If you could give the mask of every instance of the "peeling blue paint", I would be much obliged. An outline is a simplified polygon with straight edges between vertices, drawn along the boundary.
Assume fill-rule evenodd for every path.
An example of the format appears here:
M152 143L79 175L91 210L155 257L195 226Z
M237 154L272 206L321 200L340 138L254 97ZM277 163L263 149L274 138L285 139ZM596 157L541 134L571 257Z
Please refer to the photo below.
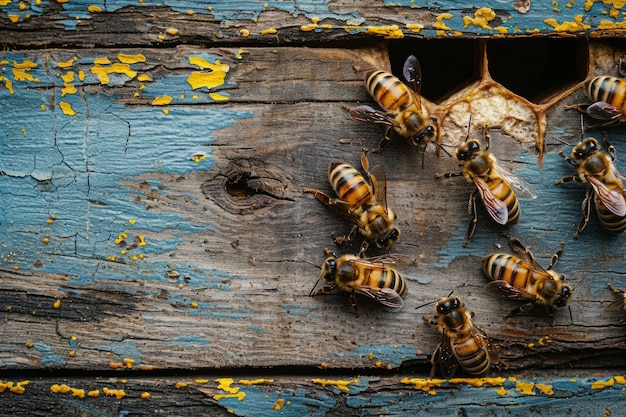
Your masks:
M39 361L39 365L45 367L60 367L64 366L66 362L63 357L55 353L54 349L42 343L35 343L32 347L43 355Z
M198 336L189 335L187 336L179 336L171 340L176 344L183 346L206 346L212 343L210 339Z
M0 168L6 175L0 176L0 191L9 197L1 201L4 218L0 226L2 252L14 254L9 258L2 256L2 266L30 270L36 262L43 266L37 271L66 274L71 271L71 284L85 285L98 280L121 279L139 275L141 279L165 280L166 262L150 262L149 255L173 251L191 235L211 230L210 224L193 224L179 215L148 209L133 197L144 197L143 188L128 188L144 181L142 175L154 173L183 175L199 169L210 170L215 162L210 156L211 132L234 124L238 119L253 117L252 112L217 108L177 106L166 116L162 107L124 107L114 95L81 93L61 95L61 88L42 88L64 85L53 63L39 61L31 56L19 53L6 53L0 57L10 63L0 66L1 76L14 79L10 62L34 61L37 67L23 70L38 82L13 80L14 95L5 88L0 89L0 101L11 104L3 106L3 129L0 133ZM179 268L195 278L191 285L210 284L221 289L229 289L222 271L197 269L189 264ZM126 248L114 242L121 233L127 233L130 240L144 235L146 245L120 252ZM187 92L190 88L185 77L174 77L166 82L172 88ZM78 87L101 82L86 68L82 68L85 74L83 83L77 80L71 83ZM147 192L166 193L157 180L151 178ZM73 116L64 115L59 106L60 101L68 103L77 114ZM205 148L208 157L196 164L190 156ZM123 74L116 80L112 73L110 85L129 81ZM93 63L95 58L83 57L73 65ZM187 196L172 196L185 200Z
M426 357L426 354L419 351L411 347L399 345L374 345L372 346L363 346L355 347L354 350L358 353L354 356L361 357L365 357L372 354L372 361L376 362L379 361L386 365L387 364L391 364L395 367L399 367L404 361L417 359L420 357Z
M135 341L124 340L111 344L98 346L97 349L99 350L113 353L119 356L122 361L127 358L134 360L134 365L140 365L142 358L142 354L137 347Z

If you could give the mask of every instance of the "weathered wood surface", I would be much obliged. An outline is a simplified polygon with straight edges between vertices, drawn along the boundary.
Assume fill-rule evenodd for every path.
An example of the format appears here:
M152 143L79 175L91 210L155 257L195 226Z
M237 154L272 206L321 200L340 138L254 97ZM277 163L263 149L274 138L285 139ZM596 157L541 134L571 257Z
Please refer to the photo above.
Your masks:
M503 163L537 188L538 200L522 201L522 221L507 231L527 244L543 266L564 240L566 249L557 267L575 287L569 310L558 311L552 322L539 307L527 315L502 319L518 303L490 298L481 290L486 281L478 261L487 254L510 249L481 207L477 232L466 249L462 247L468 220L466 209L472 185L460 178L434 180L434 173L458 170L457 162L428 148L425 156L401 140L393 141L381 154L369 154L370 163L386 168L390 204L398 210L402 239L392 250L418 260L404 270L411 286L403 309L394 313L360 297L358 319L345 296L308 297L320 271L305 261L321 265L326 247L341 253L356 253L359 244L336 249L329 235L347 233L351 227L301 190L314 187L330 193L325 174L332 160L358 165L362 147L375 148L384 129L351 120L342 106L371 101L363 85L364 70L391 67L387 47L393 52L392 63L409 53L376 41L376 34L315 27L311 32L301 29L321 9L295 14L289 2L268 2L268 9L245 23L162 7L111 7L108 13L90 14L51 32L73 3L45 3L39 15L1 26L3 41L18 46L0 54L1 155L0 381L32 380L21 397L6 389L0 395L18 416L36 408L48 415L72 405L74 415L140 413L148 407L168 413L211 414L230 409L237 415L262 415L284 397L283 414L399 414L412 408L444 415L452 405L468 415L489 414L473 397L482 393L486 403L502 406L512 415L528 414L528 407L562 407L581 391L586 398L572 405L584 415L598 415L621 394L622 378L606 390L591 388L593 375L606 382L624 366L625 330L618 317L604 315L603 310L614 297L607 284L625 288L624 236L606 236L594 216L579 240L573 240L585 188L572 185L556 187L553 181L574 172L556 152L580 140L580 115L563 107L587 100L578 84L594 74L614 74L625 46L612 40L582 41L581 55L563 67L570 80L546 99L526 100L491 82L486 75L489 41L476 42L478 77L452 91L451 97L427 104L440 118L443 142L456 146L464 140L469 112L473 113L473 136L482 137L481 125L490 124L493 151ZM495 340L510 370L491 373L559 387L554 395L535 390L533 396L517 392L514 379L481 389L465 382L440 390L436 400L401 379L428 376L430 355L441 340L436 328L423 322L422 315L432 315L432 305L416 308L447 295L454 286L480 325ZM53 383L99 390L110 381L88 378L92 372L130 378L129 396L119 400L105 395L81 399L49 391ZM278 381L249 387L248 401L212 397L221 392L215 378L244 374ZM408 23L426 13L434 19L444 10L380 6L360 8L356 16ZM141 34L139 14L149 23L158 21L161 29L148 29L152 36L181 21L192 35L175 35L176 41L153 40ZM617 167L626 172L623 126L607 128L607 136L618 150ZM287 42L350 41L367 41L333 48L288 47ZM174 387L178 380L157 372L183 374L194 369L189 380L210 380L183 391ZM347 392L313 383L311 379L350 380L364 374ZM603 5L595 2L585 21L598 33ZM461 16L475 11L450 10L452 30L461 29ZM259 34L265 25L279 28L276 35ZM572 76L566 66L579 64L582 73ZM337 10L355 10L355 6L333 3ZM261 411L249 404L260 401L268 406ZM42 45L69 46L65 48L31 49ZM215 40L213 47L188 45ZM581 12L577 3L563 13ZM140 399L143 390L153 394L150 400ZM123 387L117 379L110 389Z

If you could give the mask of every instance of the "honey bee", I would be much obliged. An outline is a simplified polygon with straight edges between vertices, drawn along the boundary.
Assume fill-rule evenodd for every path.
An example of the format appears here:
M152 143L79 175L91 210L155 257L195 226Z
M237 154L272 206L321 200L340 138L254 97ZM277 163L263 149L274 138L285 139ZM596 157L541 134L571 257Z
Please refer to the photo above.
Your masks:
M576 238L584 230L589 220L591 208L591 199L593 199L600 222L604 229L610 232L619 233L626 229L626 200L622 181L626 179L617 169L614 164L616 153L615 149L606 139L603 134L603 141L608 152L599 151L599 142L592 137L584 139L573 148L571 158L566 156L563 151L559 153L567 162L577 168L577 176L569 176L555 181L556 185L574 181L581 183L586 183L590 185L582 204L583 216L573 237Z
M323 192L313 189L303 189L304 193L312 193L320 202L329 207L332 211L351 222L355 225L349 234L335 239L336 244L341 244L345 241L349 241L358 229L366 240L361 247L361 253L366 250L369 242L374 241L377 247L387 250L399 239L400 231L393 225L398 215L387 205L386 192L386 180L383 168L378 165L369 170L369 163L364 152L361 158L361 164L369 179L370 183L352 166L346 163L332 163L329 168L328 179L338 198L331 198Z
M456 157L461 162L462 172L455 172L440 174L435 174L435 178L447 178L455 176L463 176L469 181L474 183L476 188L470 195L468 210L471 217L463 247L465 247L473 235L475 230L477 221L476 198L479 194L484 205L491 218L498 224L509 226L517 223L520 216L520 207L518 199L536 199L536 193L533 187L527 182L518 176L508 171L499 165L494 155L488 151L490 146L490 136L485 127L484 136L486 144L485 150L481 152L479 140L469 139L469 131L464 143L456 149Z
M485 292L490 295L507 299L529 301L528 303L517 308L508 313L505 317L509 317L529 310L536 304L542 304L548 308L551 318L555 309L561 309L567 306L568 301L572 294L572 287L564 283L565 276L552 270L564 250L564 243L561 244L561 248L552 256L550 265L545 269L536 262L532 253L516 238L507 235L510 244L514 251L524 255L525 259L509 254L493 254L482 259L482 268L486 276L493 281L484 286Z
M322 266L321 278L326 286L311 292L310 296L316 296L322 294L328 294L336 290L349 293L353 309L358 317L356 298L356 293L366 296L385 306L395 308L401 308L404 304L402 297L407 291L407 284L405 278L396 270L413 262L407 255L386 255L368 258L363 258L352 255L343 255L339 257L333 253L324 262Z
M584 129L586 130L609 125L618 124L626 120L626 82L618 77L608 76L597 76L586 83L586 92L590 99L594 101L591 105L579 104L566 106L566 109L576 109L596 119L601 121Z
M607 284L609 288L613 293L618 295L618 299L610 303L605 309L605 313L609 315L613 315L622 314L626 312L626 294L624 290L614 288L611 284Z
M422 106L420 93L421 89L421 68L416 57L412 55L406 59L403 68L403 75L408 84L408 86L395 76L385 71L379 70L368 72L366 76L366 86L369 93L383 110L378 110L366 105L356 107L349 109L349 114L354 120L384 125L388 127L384 137L374 152L380 152L391 138L394 132L408 140L412 146L424 147L437 136L436 119L429 116L428 111ZM437 142L433 142L446 152Z
M501 365L497 347L489 338L485 332L476 326L472 320L473 314L467 311L463 302L458 296L449 296L438 301L435 305L436 318L424 317L424 320L431 324L437 324L443 340L438 346L432 356L431 361L432 365L430 377L434 376L438 367L443 378L451 378L456 372L458 365L467 373L474 376L484 375L492 365Z

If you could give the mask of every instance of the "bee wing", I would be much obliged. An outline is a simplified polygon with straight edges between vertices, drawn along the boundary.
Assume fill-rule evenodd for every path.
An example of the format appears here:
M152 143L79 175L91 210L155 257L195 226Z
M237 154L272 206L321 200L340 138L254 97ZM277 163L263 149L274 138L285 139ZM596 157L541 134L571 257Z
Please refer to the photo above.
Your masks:
M412 55L410 55L405 62L403 66L403 75L409 86L415 94L414 95L417 101L417 104L421 106L421 98L422 78L421 67L416 57Z
M524 290L518 289L512 286L507 282L503 280L497 280L490 282L483 287L484 291L488 294L495 297L516 300L535 300L536 296Z
M492 364L499 362L500 358L499 352L497 347L491 340L488 336L485 331L476 326L473 321L470 321L470 331L475 338L482 339L489 354L489 359Z
M608 305L605 309L605 314L609 315L613 315L622 314L626 311L626 298L621 298L615 301L614 301Z
M449 337L444 334L442 342L437 349L434 354L435 358L433 359L439 364L439 368L443 378L447 379L451 378L455 374L458 364L458 362L455 356Z
M521 199L536 199L537 197L536 192L533 186L523 179L515 174L507 170L498 164L495 164L496 169L501 176L506 180L514 191L517 197Z
M348 109L351 117L355 120L364 122L368 122L390 126L394 127L398 127L400 125L395 120L383 112L366 105L363 105Z
M392 289L388 288L381 288L369 286L360 286L354 290L361 294L373 299L377 301L381 304L389 307L396 308L400 308L404 306L404 301L396 291Z
M387 195L387 187L386 176L384 170L381 165L376 165L368 173L371 184L373 189L374 195L379 204L385 209L386 214L388 214L388 209L386 197Z
M608 103L601 101L592 104L587 107L586 112L590 117L601 120L613 120L622 116L622 112L614 106Z
M358 217L354 213L352 210L353 206L349 203L343 200L337 198L335 199L329 199L325 204L336 214L355 225L361 228L364 228L364 226Z
M505 225L508 220L508 209L505 203L495 197L485 182L478 178L474 178L473 180L479 192L485 207L490 215L498 224Z
M386 254L383 255L355 260L352 262L359 263L367 263L371 265L376 264L381 264L384 266L392 266L398 269L402 268L411 264L415 262L414 258L408 255L400 254Z
M610 212L618 216L622 217L626 216L626 200L624 197L623 191L619 188L613 189L609 189L603 182L592 176L586 176L587 181L592 187L597 196Z

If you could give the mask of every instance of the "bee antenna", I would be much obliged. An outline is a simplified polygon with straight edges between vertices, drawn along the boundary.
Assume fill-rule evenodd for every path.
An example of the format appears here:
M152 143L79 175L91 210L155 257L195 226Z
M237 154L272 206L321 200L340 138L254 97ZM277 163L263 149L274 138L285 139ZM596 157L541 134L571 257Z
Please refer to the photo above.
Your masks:
M321 277L320 279L319 277L315 284L313 288L311 290L309 294L309 297L311 297L314 292L315 289L320 281Z
M571 144L557 137L556 140L562 143L563 144L570 146L572 146Z
M422 304L416 307L415 309L419 309L429 305L433 304L437 302L437 300L432 300L432 301Z
M587 274L583 275L572 287L572 292L587 276Z
M318 265L312 262L305 259L299 258L295 258L298 260L309 264L312 265L317 268L321 270L321 267Z
M585 129L584 126L584 116L582 112L580 115L581 134L581 140L583 140L584 136Z
M452 289L448 295L449 298L454 292L459 285L461 280L461 277L459 277L459 278Z
M468 140L470 135L471 127L472 114L470 114L469 117L467 129L467 133L465 141L467 141Z
M452 155L442 146L446 146L453 147L453 145L445 144L437 142L433 142L435 145L450 157L452 157Z

